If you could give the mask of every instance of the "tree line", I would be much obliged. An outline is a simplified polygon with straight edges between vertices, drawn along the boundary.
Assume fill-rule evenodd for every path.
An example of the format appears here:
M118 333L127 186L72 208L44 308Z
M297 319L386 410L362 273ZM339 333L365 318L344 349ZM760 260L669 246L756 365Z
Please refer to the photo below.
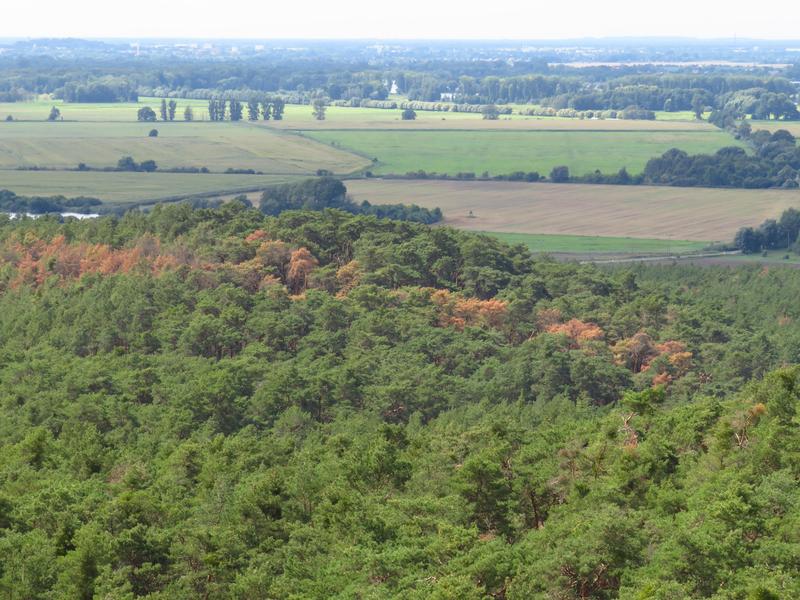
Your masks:
M442 213L439 208L429 209L413 205L398 204L390 205L372 205L366 200L359 203L354 202L347 194L347 189L343 182L335 178L323 176L318 178L305 180L301 182L274 186L263 192L259 206L261 211L267 215L276 216L287 210L314 210L337 209L353 214L373 215L377 217L428 224L436 223L442 219Z
M87 197L79 197L67 198L61 195L45 197L41 196L21 196L7 189L0 189L0 211L24 214L41 214L53 212L65 212L90 213L97 209L102 203L99 199Z
M733 245L745 254L759 253L763 250L790 249L800 253L800 245L798 245L798 234L800 234L800 211L792 207L783 212L778 220L772 219L767 219L758 227L743 227L737 231L733 240Z
M230 100L215 98L208 101L208 115L210 121L223 121L227 119L231 121L239 121L243 119L246 110L247 120L256 121L260 119L267 120L283 120L286 102L280 98L273 98L261 100L248 100L245 104L235 99ZM178 104L175 99L162 99L160 105L158 114L148 105L137 110L137 121L154 122L158 120L159 116L162 121L175 121ZM187 105L183 112L183 121L195 121L194 110L191 105Z

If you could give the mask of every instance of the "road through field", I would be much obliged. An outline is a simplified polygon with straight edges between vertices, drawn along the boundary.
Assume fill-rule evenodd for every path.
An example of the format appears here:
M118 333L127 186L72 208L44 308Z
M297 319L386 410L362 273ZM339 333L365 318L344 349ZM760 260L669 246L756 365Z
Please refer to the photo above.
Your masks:
M356 201L368 200L372 203L414 203L428 208L439 207L444 211L446 224L465 229L482 231L646 238L704 241L730 241L739 227L759 225L766 218L778 218L783 210L790 207L800 208L800 190L755 190L536 183L431 181L363 179L346 181L350 193Z

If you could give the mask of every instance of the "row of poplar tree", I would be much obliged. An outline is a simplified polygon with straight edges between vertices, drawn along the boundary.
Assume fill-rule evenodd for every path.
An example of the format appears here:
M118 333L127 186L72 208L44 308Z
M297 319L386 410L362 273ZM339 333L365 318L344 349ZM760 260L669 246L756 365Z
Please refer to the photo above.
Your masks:
M232 121L242 121L245 107L247 111L247 119L251 121L264 120L282 120L286 102L280 98L260 100L251 100L244 104L237 100L211 99L208 103L208 113L210 121L223 121L227 118ZM174 121L177 109L177 101L173 99L168 100L162 98L159 111L161 121ZM158 115L151 107L144 107L138 110L137 117L139 121L156 121ZM183 116L185 121L194 121L194 113L191 106L187 106L184 110Z
M214 121L222 121L226 119L226 114L231 121L237 121L242 120L245 107L247 111L247 119L251 121L256 121L260 119L267 120L271 118L275 120L282 120L285 107L285 102L281 99L278 98L260 101L256 100L251 100L244 104L237 100L211 99L208 103L209 120Z

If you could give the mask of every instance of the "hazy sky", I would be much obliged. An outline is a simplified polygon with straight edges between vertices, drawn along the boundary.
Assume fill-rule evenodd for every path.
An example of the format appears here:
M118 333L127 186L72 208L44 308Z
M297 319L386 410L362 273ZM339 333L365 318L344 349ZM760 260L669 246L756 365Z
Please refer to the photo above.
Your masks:
M800 39L800 10L795 0L775 0L765 9L756 9L756 5L716 0L675 0L659 2L644 0L561 1L501 0L497 2L409 0L390 2L382 0L243 0L222 3L218 0L136 0L128 4L104 0L31 0L10 2L0 21L0 37L212 37L235 38L504 38L545 39L573 37L640 36L738 37Z

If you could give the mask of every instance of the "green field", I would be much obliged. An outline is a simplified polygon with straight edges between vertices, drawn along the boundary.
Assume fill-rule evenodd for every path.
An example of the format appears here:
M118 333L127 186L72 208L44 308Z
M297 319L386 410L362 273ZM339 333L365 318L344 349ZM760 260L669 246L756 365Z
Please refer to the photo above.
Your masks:
M259 125L280 129L335 129L339 128L370 129L456 129L543 130L663 131L667 130L714 131L713 125L695 121L692 114L687 112L657 113L657 121L611 120L600 120L520 115L519 111L530 107L513 104L514 113L493 121L483 120L482 115L477 113L418 111L416 121L401 121L401 109L383 109L328 106L325 120L319 121L313 117L311 107L307 105L286 105L284 119L280 121L258 121ZM64 121L97 122L135 122L139 108L150 106L158 115L161 99L141 97L139 103L70 103L44 98L36 101L13 103L0 103L0 123L10 114L17 121L46 121L52 106L58 106ZM185 107L192 106L195 121L208 121L207 100L177 99L176 121L182 120Z
M523 244L534 252L571 253L583 254L588 253L664 254L686 254L702 251L707 244L703 242L680 240L671 240L617 237L561 235L485 232L510 244Z
M186 166L205 167L217 172L230 168L243 168L278 174L312 174L320 168L339 173L349 173L366 166L368 162L347 152L331 148L300 136L253 126L247 123L175 122L162 123L114 122L14 122L0 124L3 133L0 139L0 168L30 167L73 168L80 162L96 167L115 166L120 156L129 155L140 161L153 158L161 168ZM159 131L158 137L147 137L153 127Z
M238 191L251 190L289 181L296 177L291 176L269 175L180 174L162 173L52 171L11 171L0 171L0 189L9 189L20 195L38 195L42 196L61 195L68 197L84 196L95 197L112 204L122 204L143 202L188 195L206 195L210 194L229 195Z
M65 103L60 100L48 99L42 99L34 101L10 103L0 103L0 120L4 120L9 114L16 120L46 121L52 106L59 107L63 121L137 121L137 111L145 106L149 106L158 113L161 99L155 98L140 98L139 103ZM207 110L208 102L204 100L177 99L178 107L176 114L176 119L183 120L183 111L187 105L192 106L195 119L199 121L207 118Z
M537 171L546 175L554 166L567 165L573 174L583 174L599 169L607 174L625 167L632 173L640 172L648 160L671 148L678 147L690 153L713 152L724 146L737 144L733 137L723 131L671 132L642 132L622 131L613 133L585 131L407 131L343 131L305 132L310 138L378 160L372 171L379 174L400 174L421 169L430 172L454 174L464 172L503 174L515 171Z

